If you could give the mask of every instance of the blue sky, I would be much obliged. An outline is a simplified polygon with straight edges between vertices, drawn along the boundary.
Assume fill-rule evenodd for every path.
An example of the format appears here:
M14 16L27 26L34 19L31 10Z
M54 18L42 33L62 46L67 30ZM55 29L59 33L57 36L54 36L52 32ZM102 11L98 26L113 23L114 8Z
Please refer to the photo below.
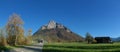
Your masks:
M28 29L32 29L33 31L33 33L39 29L42 25L47 24L49 20L55 20L57 22L61 23L66 26L74 32L78 34L79 34L84 37L86 32L90 32L92 36L105 36L116 37L120 37L120 0L0 0L0 27L3 28L6 24L10 15L14 13L16 13L20 15L24 22L24 27L26 32Z

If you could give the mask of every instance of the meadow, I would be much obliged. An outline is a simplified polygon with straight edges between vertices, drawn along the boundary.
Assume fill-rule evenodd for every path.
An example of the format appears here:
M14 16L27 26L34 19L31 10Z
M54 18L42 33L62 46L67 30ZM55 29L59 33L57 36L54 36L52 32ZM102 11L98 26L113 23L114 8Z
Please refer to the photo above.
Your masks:
M106 44L94 44L80 43L46 43L43 48L43 52L120 52L120 43Z

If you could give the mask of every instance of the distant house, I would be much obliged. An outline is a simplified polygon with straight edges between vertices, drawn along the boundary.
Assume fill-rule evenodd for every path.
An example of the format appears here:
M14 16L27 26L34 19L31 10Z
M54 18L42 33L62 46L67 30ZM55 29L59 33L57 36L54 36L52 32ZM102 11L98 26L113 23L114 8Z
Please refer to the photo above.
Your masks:
M96 43L112 43L111 39L109 38L111 37L95 37Z

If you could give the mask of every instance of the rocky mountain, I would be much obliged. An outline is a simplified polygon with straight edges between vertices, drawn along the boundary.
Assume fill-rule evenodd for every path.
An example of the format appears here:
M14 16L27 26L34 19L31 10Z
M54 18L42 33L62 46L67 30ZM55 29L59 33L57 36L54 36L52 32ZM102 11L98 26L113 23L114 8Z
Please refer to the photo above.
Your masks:
M47 42L78 42L79 40L79 42L84 40L83 37L82 37L79 35L73 32L69 29L63 25L59 23L56 23L56 22L52 20L50 21L49 22L47 25L43 25L40 29L33 34L34 39L38 40L41 39L45 40Z

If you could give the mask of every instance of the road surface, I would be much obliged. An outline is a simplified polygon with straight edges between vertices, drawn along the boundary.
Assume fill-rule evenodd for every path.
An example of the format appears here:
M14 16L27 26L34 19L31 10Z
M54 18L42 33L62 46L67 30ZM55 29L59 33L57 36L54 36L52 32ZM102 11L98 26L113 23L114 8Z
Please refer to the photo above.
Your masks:
M23 46L23 48L16 48L11 51L12 52L42 52L43 44L44 43L38 43L40 44L36 44L31 46Z

